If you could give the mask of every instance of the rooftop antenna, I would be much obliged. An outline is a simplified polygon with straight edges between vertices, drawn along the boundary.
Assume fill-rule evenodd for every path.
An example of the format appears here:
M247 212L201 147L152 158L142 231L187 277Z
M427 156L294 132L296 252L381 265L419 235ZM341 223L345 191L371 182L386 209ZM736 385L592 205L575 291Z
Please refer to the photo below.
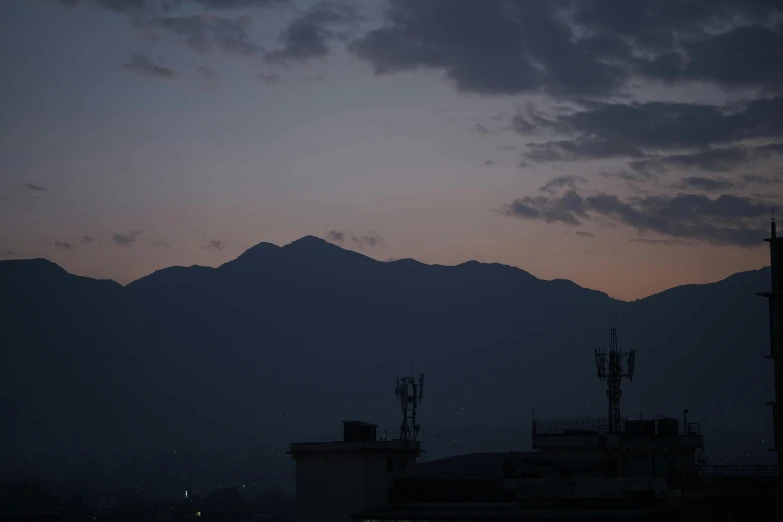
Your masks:
M620 407L622 392L621 387L622 377L632 381L635 368L635 349L628 352L622 352L618 349L616 328L611 328L609 352L605 352L599 347L595 352L595 361L598 379L607 380L608 414L608 433L615 433L621 431ZM626 369L624 371L622 363L623 359L627 359Z
M416 423L416 416L418 404L422 399L423 395L423 384L424 378L422 373L417 384L414 376L397 378L395 393L398 401L401 405L402 415L402 421L400 431L400 440L416 441L419 439L420 425Z

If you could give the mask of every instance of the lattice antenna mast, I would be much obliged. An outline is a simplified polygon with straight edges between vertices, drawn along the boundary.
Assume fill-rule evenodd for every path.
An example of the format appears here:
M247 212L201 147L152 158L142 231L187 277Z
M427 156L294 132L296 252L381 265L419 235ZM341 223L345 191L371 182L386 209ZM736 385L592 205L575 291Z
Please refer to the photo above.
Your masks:
M601 348L595 349L595 361L598 378L607 380L608 416L608 432L612 433L621 431L620 406L622 393L621 384L623 377L631 381L633 377L635 366L635 349L628 352L621 352L618 347L616 329L612 327L611 331L609 352L604 352ZM626 369L623 369L623 359L627 360Z
M395 389L395 394L399 403L401 404L402 416L402 421L400 435L401 440L417 441L419 439L420 425L416 423L416 419L417 407L423 396L423 387L424 377L422 373L417 384L415 377L406 377L398 378Z

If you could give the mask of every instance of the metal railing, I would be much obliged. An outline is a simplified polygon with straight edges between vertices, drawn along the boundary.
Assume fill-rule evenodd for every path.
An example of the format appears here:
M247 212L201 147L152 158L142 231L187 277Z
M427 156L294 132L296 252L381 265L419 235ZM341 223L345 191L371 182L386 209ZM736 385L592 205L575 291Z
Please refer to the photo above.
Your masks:
M532 426L532 432L533 436L540 435L549 435L566 434L570 432L577 432L581 431L594 432L601 434L607 433L607 419L603 417L587 417L585 418L547 418L533 419ZM682 435L701 435L701 430L700 423L695 423L691 422L686 425L678 422L677 429L677 434ZM623 433L626 432L626 425L627 421L634 421L637 419L621 419L619 432ZM648 419L655 422L662 419ZM659 433L657 425L655 433Z
M778 466L772 465L728 465L724 466L700 466L696 468L696 474L700 476L774 476L779 474L779 470Z
M700 423L689 423L686 425L679 425L679 435L700 435L701 433Z
M532 432L534 436L539 435L545 435L564 434L570 431L591 431L599 433L606 433L606 418L571 418L533 419ZM624 420L620 423L624 426Z

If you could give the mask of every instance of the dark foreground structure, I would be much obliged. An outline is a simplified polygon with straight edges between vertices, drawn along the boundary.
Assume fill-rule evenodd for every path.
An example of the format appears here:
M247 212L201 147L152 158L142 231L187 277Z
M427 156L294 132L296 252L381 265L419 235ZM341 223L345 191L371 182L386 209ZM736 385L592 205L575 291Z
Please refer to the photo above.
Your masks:
M769 450L777 453L777 462L780 475L777 495L778 501L778 520L783 520L783 412L780 407L783 400L783 303L781 299L783 295L783 239L776 236L776 223L773 216L771 224L771 232L770 237L764 240L770 244L771 291L756 294L768 298L769 308L770 338L770 354L768 358L772 360L774 365L774 382L775 396L774 401L766 403L772 408L773 422L773 447Z
M377 440L374 425L344 420L346 437L340 442L292 444L290 453L296 461L296 498L299 520L308 522L393 521L575 520L657 520L775 521L772 501L777 481L777 467L705 467L696 465L696 451L703 441L696 425L683 430L673 418L647 421L625 420L621 431L611 433L585 429L557 428L556 423L535 421L532 452L474 454L422 463L416 462L422 451L418 440Z
M532 452L500 454L473 454L417 464L422 451L414 413L420 395L397 392L403 404L403 426L399 440L378 440L375 424L344 420L344 439L336 442L291 444L290 454L296 461L296 503L300 522L452 521L535 520L691 521L695 520L761 522L783 520L783 416L778 402L783 399L783 238L777 237L773 218L770 242L772 282L771 291L759 294L769 299L771 356L775 366L775 401L771 403L775 429L773 450L778 454L778 466L705 466L697 457L704 444L699 424L666 417L651 419L622 419L619 410L622 378L633 378L635 352L620 352L613 328L609 352L596 351L597 375L608 382L609 419L532 420Z

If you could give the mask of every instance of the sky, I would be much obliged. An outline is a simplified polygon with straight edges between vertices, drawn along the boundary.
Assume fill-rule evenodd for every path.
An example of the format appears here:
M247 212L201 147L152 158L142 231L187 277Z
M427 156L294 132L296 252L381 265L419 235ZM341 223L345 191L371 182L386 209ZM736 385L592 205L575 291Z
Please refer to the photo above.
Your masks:
M383 261L411 257L426 263L453 265L473 259L517 266L543 279L568 279L627 301L683 284L710 282L769 264L764 244L771 213L783 197L783 13L776 0L554 0L550 1L458 0L2 0L0 8L0 190L0 259L45 257L76 274L127 283L169 265L219 266L261 241L282 245L311 234Z

